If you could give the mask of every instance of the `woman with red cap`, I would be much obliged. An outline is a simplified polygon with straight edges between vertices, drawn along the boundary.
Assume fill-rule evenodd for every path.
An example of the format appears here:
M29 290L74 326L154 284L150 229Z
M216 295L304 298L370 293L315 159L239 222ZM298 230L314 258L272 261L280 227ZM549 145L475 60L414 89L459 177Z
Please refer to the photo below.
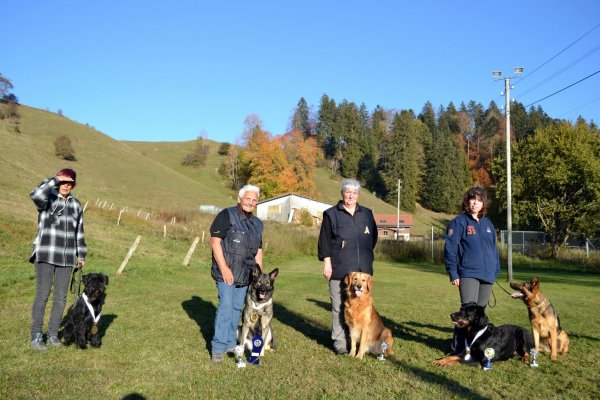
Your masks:
M76 172L69 168L60 170L55 176L45 180L32 190L30 196L38 210L38 229L34 242L34 249L29 261L35 264L36 276L36 295L32 306L31 347L35 350L47 350L42 331L46 304L53 285L53 300L50 318L48 324L48 337L47 344L56 347L62 346L58 338L58 331L65 307L70 276L73 267L80 268L84 265L87 252L83 227L83 210L80 203L71 193L76 184Z

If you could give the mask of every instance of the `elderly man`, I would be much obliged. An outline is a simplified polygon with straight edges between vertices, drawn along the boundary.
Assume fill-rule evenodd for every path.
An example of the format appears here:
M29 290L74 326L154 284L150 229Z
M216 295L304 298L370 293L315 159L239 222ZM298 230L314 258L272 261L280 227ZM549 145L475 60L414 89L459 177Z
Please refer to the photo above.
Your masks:
M262 249L262 239L263 223L252 213L257 204L260 192L258 186L246 185L239 192L237 205L223 210L218 214L211 226L212 265L211 274L216 283L219 300L215 318L214 336L211 343L211 360L216 363L222 362L224 353L232 350L237 345L237 328L239 324L247 290L249 285L253 268L257 263L261 269L263 264Z

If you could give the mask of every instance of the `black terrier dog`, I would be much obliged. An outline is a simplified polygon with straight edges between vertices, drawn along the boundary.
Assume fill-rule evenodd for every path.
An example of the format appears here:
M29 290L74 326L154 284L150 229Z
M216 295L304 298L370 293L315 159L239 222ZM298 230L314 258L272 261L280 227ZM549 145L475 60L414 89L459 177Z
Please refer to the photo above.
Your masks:
M90 273L81 277L84 284L84 291L70 310L69 316L64 328L64 344L68 346L74 342L82 349L86 349L88 340L91 346L97 348L101 346L101 339L99 335L98 323L101 316L102 307L106 298L105 287L109 282L108 276L101 273Z

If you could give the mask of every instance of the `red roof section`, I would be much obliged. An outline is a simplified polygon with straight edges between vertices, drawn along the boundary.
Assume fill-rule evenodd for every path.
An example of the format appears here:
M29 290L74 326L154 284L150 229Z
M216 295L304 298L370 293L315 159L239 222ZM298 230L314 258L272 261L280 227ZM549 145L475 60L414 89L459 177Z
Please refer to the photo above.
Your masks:
M398 225L398 218L397 214L374 214L374 218L377 226L392 226L394 227ZM410 214L406 214L400 213L399 218L399 222L400 226L409 227L413 225L413 216Z

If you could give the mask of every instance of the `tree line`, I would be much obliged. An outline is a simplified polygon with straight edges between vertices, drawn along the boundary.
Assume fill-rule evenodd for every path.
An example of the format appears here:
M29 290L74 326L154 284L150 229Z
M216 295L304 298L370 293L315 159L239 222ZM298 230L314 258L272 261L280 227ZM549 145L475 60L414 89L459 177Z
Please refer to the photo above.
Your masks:
M457 108L452 102L436 109L428 101L418 114L411 110L390 110L377 106L370 112L364 103L358 104L344 99L339 103L324 93L316 112L311 112L305 99L301 97L291 117L289 133L275 137L264 130L258 116L247 119L240 146L231 146L223 161L221 170L234 188L248 182L261 185L265 197L291 192L315 196L312 171L316 165L328 166L332 174L359 179L363 185L377 196L395 206L399 196L402 210L414 212L417 204L436 212L458 213L464 189L472 185L480 185L488 189L493 200L490 214L498 227L506 226L506 118L493 100L487 108L475 101L463 102ZM542 230L550 235L555 255L570 236L600 238L600 230L594 222L600 215L600 135L597 124L580 118L574 123L552 118L540 106L527 109L519 101L511 104L511 131L514 228L521 230Z

